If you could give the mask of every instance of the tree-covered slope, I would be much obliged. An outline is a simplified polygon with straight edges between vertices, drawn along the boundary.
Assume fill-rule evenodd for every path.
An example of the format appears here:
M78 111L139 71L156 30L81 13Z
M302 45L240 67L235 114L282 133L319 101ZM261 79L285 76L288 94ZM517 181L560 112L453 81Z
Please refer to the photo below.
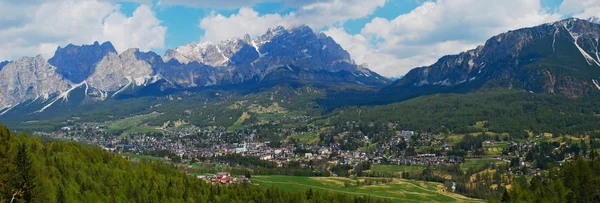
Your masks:
M330 116L333 123L342 124L348 121L360 121L366 123L396 122L405 129L432 132L452 132L459 133L476 132L480 130L473 127L478 122L482 122L489 131L500 133L509 133L518 137L526 137L526 130L536 133L542 133L547 132L555 134L580 134L598 130L600 121L600 100L596 97L588 97L576 99L547 94L536 94L527 92L511 90L497 90L493 91L480 91L463 94L441 94L424 96L402 102L378 106L347 107L334 111Z

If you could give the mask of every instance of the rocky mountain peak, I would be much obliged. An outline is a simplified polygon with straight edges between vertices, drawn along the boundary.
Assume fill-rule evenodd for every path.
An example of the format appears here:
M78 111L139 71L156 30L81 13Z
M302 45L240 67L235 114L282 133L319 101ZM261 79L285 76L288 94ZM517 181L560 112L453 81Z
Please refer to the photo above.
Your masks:
M222 41L216 44L210 42L196 43L192 43L172 49L168 50L163 57L164 62L174 59L184 64L186 64L194 61L215 67L219 67L254 63L255 61L264 56L275 57L285 60L318 60L328 66L339 62L343 62L353 64L349 54L338 44L331 38L322 33L315 33L309 26L303 25L291 29L287 29L282 26L267 30L265 34L258 36L253 40L248 33L241 38L235 38Z
M130 48L118 55L115 53L110 53L99 62L95 68L93 73L87 80L88 84L93 87L105 92L112 92L119 91L119 89L132 85L139 86L146 84L154 75L152 64L157 58L151 54L141 52L136 48Z
M53 57L48 60L49 63L57 68L57 73L58 73L68 80L74 83L79 83L83 81L93 73L97 63L110 53L118 53L110 42L105 42L101 44L95 42L91 45L81 45L81 46L70 44L63 48L58 47Z

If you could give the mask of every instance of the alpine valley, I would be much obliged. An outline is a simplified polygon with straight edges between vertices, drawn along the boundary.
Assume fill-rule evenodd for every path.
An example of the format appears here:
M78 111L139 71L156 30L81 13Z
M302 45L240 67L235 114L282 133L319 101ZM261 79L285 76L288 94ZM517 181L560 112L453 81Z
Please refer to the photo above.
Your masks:
M391 80L370 70L367 64L357 64L333 38L305 26L270 29L258 36L247 35L219 42L192 43L166 51L163 56L133 48L118 53L110 42L58 47L53 57L45 59L40 55L0 63L0 122L19 132L29 132L35 136L17 135L0 124L0 202L101 202L482 202L600 202L600 89L600 23L597 18L585 20L570 18L555 22L506 32L493 37L475 49L443 57L430 66L415 68L399 79ZM87 148L71 141L93 146Z

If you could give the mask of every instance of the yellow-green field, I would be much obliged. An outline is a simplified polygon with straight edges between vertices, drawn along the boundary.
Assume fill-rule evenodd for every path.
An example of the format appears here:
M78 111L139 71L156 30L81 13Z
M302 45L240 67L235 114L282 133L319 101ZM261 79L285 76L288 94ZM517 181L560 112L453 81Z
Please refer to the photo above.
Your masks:
M157 130L156 127L148 126L146 124L147 120L155 118L160 114L157 113L152 113L150 114L140 115L127 118L110 122L107 122L108 126L108 132L118 131L122 131L122 135L127 135L135 133L152 133L161 132L161 130Z
M381 172L400 173L404 172L411 173L417 173L428 167L425 165L393 165L377 164L373 164L372 167L371 171L374 172Z
M307 133L302 133L291 135L293 136L288 137L288 139L294 139L300 142L300 143L309 144L313 144L319 142L319 134L316 132L305 132Z
M480 159L469 159L465 160L465 162L461 164L460 168L465 171L469 168L474 168L474 169L482 167L487 164L506 164L504 161L496 159L487 158L484 158Z
M356 186L356 180L347 178L333 177L307 177L285 176L252 176L252 183L265 187L274 187L292 191L304 191L310 189L318 191L324 191L335 192L352 195L362 196L369 195L376 198L390 199L394 202L483 202L480 200L468 198L458 194L447 192L442 184L437 183L400 179L395 179L390 183L374 185L364 185ZM363 181L363 178L358 179Z

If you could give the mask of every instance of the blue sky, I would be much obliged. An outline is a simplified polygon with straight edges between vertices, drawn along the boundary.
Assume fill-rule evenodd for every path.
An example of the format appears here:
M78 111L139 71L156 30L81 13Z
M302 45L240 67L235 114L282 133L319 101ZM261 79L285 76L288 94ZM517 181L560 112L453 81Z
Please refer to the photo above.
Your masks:
M332 37L349 52L357 63L367 63L372 70L387 76L403 75L412 68L433 63L441 56L466 51L484 43L486 39L509 30L541 24L572 16L582 18L600 15L600 1L580 0L379 0L168 0L28 0L0 2L0 11L11 18L0 19L0 60L15 60L22 56L32 56L40 53L45 57L51 57L57 46L64 46L68 44L90 44L94 41L111 41L119 51L135 47L145 51L154 51L161 55L168 49L191 43L206 41L219 41L248 33L252 36L260 35L268 29L279 25L290 27L305 24Z

